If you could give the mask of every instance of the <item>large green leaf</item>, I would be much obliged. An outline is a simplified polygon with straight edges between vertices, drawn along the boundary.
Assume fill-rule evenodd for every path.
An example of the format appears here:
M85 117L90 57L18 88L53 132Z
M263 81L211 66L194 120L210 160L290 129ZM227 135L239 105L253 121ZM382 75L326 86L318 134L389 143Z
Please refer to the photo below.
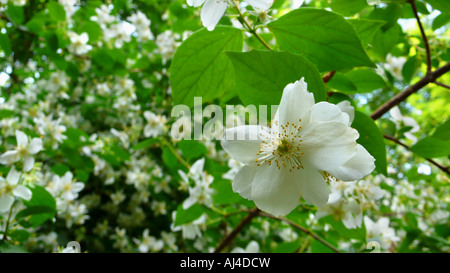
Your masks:
M411 146L411 150L416 154L423 157L427 158L431 158L444 157L450 155L450 140L444 140L432 137L427 137L420 140L415 144Z
M353 15L368 6L367 1L368 0L332 0L330 4L329 5L332 10L341 14L345 16L349 16Z
M234 72L233 67L230 61L223 52L227 50L241 50L243 45L243 35L241 30L229 27L216 27L215 31L209 31L205 29L196 32L183 42L177 50L174 56L170 69L171 70L170 79L172 87L172 95L176 104L184 104L189 106L193 106L194 96L201 96L204 102L210 102L214 99L220 97L234 85Z
M346 76L356 85L358 93L371 92L377 89L384 88L386 85L384 79L373 70L365 68L361 68L347 72Z
M281 49L303 54L304 56L317 65L320 71L327 71L343 69L359 66L374 66L373 62L369 59L353 26L340 15L324 10L309 8L301 8L290 12L267 25L274 34Z
M387 176L387 172L386 151L385 144L383 136L380 130L374 121L368 116L358 111L355 111L355 117L351 127L355 128L359 132L360 136L356 141L364 147L365 147L368 152L376 159L375 163L377 171Z
M349 19L348 21L352 24L356 31L361 41L363 46L365 47L369 44L370 44L374 36L375 32L379 30L385 23L385 21L378 20L358 19Z
M245 105L251 104L260 105L278 105L281 99L282 92L286 85L294 82L304 77L305 81L308 85L308 90L314 94L316 102L325 100L326 95L323 82L317 69L314 65L305 58L299 55L287 52L271 51L259 51L255 50L250 52L226 52L233 64L236 74L236 87L240 98Z

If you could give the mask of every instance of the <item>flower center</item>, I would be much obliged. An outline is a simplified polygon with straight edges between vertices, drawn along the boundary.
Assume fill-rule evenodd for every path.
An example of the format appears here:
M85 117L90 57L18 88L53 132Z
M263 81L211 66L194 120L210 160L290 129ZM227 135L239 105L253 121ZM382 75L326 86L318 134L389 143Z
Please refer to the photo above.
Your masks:
M289 169L290 173L293 170L302 168L303 166L300 159L303 154L300 148L302 140L299 133L302 126L300 126L301 119L299 119L299 124L296 124L288 122L286 124L279 127L279 131L275 130L271 130L270 136L260 134L263 139L260 148L260 150L257 154L258 158L254 161L260 166L266 163L270 166L274 162L278 169L285 168ZM277 122L274 122L275 126L279 126Z

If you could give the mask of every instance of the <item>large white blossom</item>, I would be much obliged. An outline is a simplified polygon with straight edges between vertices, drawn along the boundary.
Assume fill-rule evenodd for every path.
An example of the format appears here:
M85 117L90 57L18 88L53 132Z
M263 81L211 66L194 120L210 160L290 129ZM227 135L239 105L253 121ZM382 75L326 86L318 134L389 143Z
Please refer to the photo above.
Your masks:
M332 176L340 180L349 181L359 179L372 172L375 167L374 163L375 159L360 145L355 142L359 136L358 132L349 126L351 121L349 114L338 106L327 102L315 103L313 94L308 92L306 82L302 79L285 87L278 110L270 127L254 125L236 127L225 130L225 138L222 142L223 148L235 159L246 165L239 171L233 182L233 190L245 198L254 201L257 207L276 216L286 215L294 209L302 196L307 202L317 206L321 206L327 203L329 195L326 182Z

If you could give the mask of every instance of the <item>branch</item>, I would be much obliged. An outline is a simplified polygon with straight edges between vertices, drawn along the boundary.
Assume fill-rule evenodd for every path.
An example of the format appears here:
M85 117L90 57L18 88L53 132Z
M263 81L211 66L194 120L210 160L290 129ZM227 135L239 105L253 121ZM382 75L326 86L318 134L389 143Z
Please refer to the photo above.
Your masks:
M444 74L450 71L450 62L430 73L426 74L423 78L413 85L410 86L400 93L396 95L391 99L382 105L371 114L371 118L375 120L379 118L388 111L395 106L406 99L407 97L416 92L426 85L431 82L435 82L435 80Z
M447 89L450 89L450 86L442 83L440 82L434 81L433 83L439 86L443 87Z
M431 57L430 48L427 37L424 30L423 26L418 15L417 6L416 8L415 0L409 0L408 2L410 3L413 10L414 15L418 24L421 34L423 40L425 45L426 54L427 70L427 74L431 72L432 65L431 62Z
M259 211L259 209L257 208L253 208L249 213L239 224L234 230L223 239L219 245L215 250L214 253L220 253L226 246L230 244L233 240L242 230L246 225L250 223L253 218L258 215Z
M426 160L440 169L449 175L450 175L450 172L449 167L442 166L442 165L433 160L429 158L425 158ZM396 143L402 146L408 150L411 150L410 147L405 144L399 140L391 136L387 135L383 135L383 137Z
M284 218L279 218L266 213L260 212L259 215L262 216L278 220L280 220L287 223L297 229L298 229L312 237L335 252L337 253L341 253L339 250L323 239L311 231L299 225L288 219Z

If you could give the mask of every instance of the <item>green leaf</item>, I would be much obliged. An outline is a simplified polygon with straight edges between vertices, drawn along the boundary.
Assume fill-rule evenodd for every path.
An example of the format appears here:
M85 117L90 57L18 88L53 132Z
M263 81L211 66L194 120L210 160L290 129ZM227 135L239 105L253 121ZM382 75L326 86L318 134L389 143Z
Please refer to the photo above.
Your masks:
M427 1L434 9L438 9L439 10L443 13L450 13L450 1L446 0L427 0Z
M373 70L366 68L357 69L347 72L345 75L356 85L358 93L371 92L377 89L386 87L386 84L383 78L379 75Z
M54 1L55 2L50 2L47 4L47 8L49 12L50 17L58 21L64 21L66 18L66 14L64 8L58 2Z
M352 24L356 31L360 39L363 46L363 47L367 47L372 41L373 38L375 34L375 33L387 22L378 20L358 19L349 19L346 21L348 21Z
M0 33L0 47L4 52L6 56L8 56L12 54L12 48L11 43L8 37L8 35Z
M207 151L207 150L204 144L194 140L181 140L178 144L179 149L181 150L185 158L189 159L193 159L198 158L204 155L206 155Z
M211 102L214 98L219 98L234 85L234 71L231 62L223 52L227 50L241 50L243 45L243 35L242 30L229 27L216 27L215 31L209 31L205 29L199 31L193 34L180 45L175 54L170 69L170 79L172 87L172 94L175 104L184 104L189 106L193 106L194 96L201 96L204 102Z
M330 224L332 227L334 229L339 233L346 238L351 239L356 239L360 241L365 242L366 240L366 232L365 225L361 223L361 227L353 228L355 229L350 229L345 226L341 220L336 221L331 215L325 217L320 220L321 222Z
M98 23L91 21L85 21L87 22L83 22L79 30L80 33L86 32L88 35L89 39L89 43L92 43L98 41L103 32L101 28Z
M375 163L377 171L387 176L386 149L384 139L382 134L380 130L374 121L368 116L358 111L355 111L355 117L351 127L355 128L359 132L360 136L356 142L365 147L368 152L376 159Z
M9 237L13 239L15 241L21 242L22 243L26 241L30 237L30 233L28 231L24 230L15 230L9 234Z
M151 138L144 140L140 142L133 146L132 147L131 149L135 150L139 150L148 148L152 146L154 144L159 142L159 139L157 138Z
M204 212L205 214L205 208L199 204L195 204L188 208L188 209L184 210L182 204L180 204L177 209L176 214L174 225L177 226L185 224L190 223L198 219Z
M56 210L56 202L54 198L44 187L37 185L32 185L34 186L28 188L32 191L32 198L28 201L23 201L24 204L28 207L40 206L44 206L54 209L52 210Z
M406 83L410 82L413 77L417 71L420 67L421 63L417 58L416 55L414 55L407 60L403 66L402 70L402 74L403 78Z
M295 253L298 248L299 250L300 244L298 241L293 241L295 242L283 242L277 245L278 246L274 249L273 253Z
M420 140L415 144L411 147L411 151L420 156L426 158L433 158L444 157L450 155L450 140L444 140L432 137L427 137Z
M6 12L6 13L9 17L9 19L15 23L15 24L20 25L25 22L24 8L19 6L12 5L10 1L9 3Z
M437 138L443 140L450 140L450 118L448 118L445 122L436 128L432 136L433 138Z
M332 10L337 12L345 16L351 16L368 6L367 1L368 0L332 0L330 4L329 5Z
M32 186L34 187L29 187L32 192L32 198L28 201L22 201L27 207L16 215L16 219L19 220L29 216L31 217L28 220L26 225L22 224L24 226L28 226L35 227L39 226L45 222L49 220L54 218L56 213L56 202L53 196L43 187L36 185Z
M432 29L435 30L444 26L450 22L450 14L442 13L435 18L432 23Z
M353 26L340 15L325 10L309 8L302 8L292 11L267 25L275 35L281 49L287 50L296 53L301 53L311 61L318 66L319 71L327 71L351 68L357 66L375 66L362 47L361 42Z
M399 39L399 37L402 32L401 26L400 25L396 23L391 27L386 30L381 29L376 32L374 37L372 41L373 51L379 55L380 57L384 59L388 53L392 50L397 43Z
M357 91L357 87L347 76L343 74L338 72L333 77L327 84L327 87L341 91Z
M215 191L214 195L213 196L214 204L218 205L235 204L239 203L244 200L239 194L234 192L232 188L232 184L231 181L227 180L216 180L218 181L214 181L214 182L211 186Z
M317 68L313 64L303 57L299 55L287 52L271 51L259 51L255 50L250 52L226 52L232 62L236 73L236 85L239 97L245 105L251 104L258 105L278 105L281 99L282 92L286 85L294 82L304 77L305 81L308 85L308 90L314 94L316 102L325 100L326 96L324 85Z

